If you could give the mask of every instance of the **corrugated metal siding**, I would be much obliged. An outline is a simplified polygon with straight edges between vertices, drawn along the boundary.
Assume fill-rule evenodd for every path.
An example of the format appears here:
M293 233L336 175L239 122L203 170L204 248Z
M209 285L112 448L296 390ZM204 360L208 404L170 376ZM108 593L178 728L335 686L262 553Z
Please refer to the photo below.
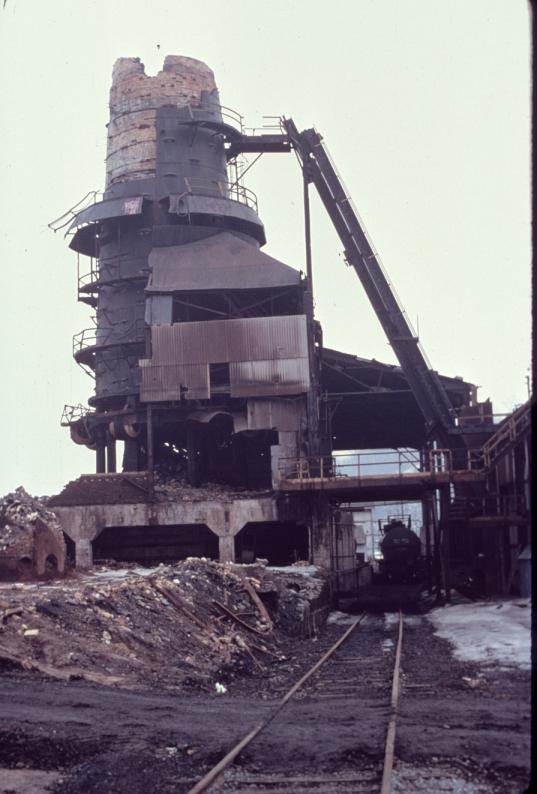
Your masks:
M298 394L308 391L310 383L309 374L309 362L307 358L296 358L276 360L234 362L230 364L231 397L266 396L280 396Z
M291 316L183 323L152 327L152 340L153 362L161 364L181 362L183 364L264 361L275 359L308 358L307 346L306 315L293 315Z
M292 432L300 429L302 418L305 412L304 398L297 399L283 399L278 401L262 399L249 399L247 407L248 430L275 428L282 432L288 431Z
M142 402L153 401L179 400L183 396L186 400L205 399L210 398L209 383L209 370L206 364L189 365L173 364L154 364L152 360L140 360L141 376L140 398ZM181 388L188 390L181 393Z
M183 395L187 399L210 399L209 364L230 362L231 397L296 395L308 391L310 383L305 315L187 323L151 327L153 358L141 361L142 378L141 401L177 400L181 398L181 387L188 389ZM267 415L264 420L271 421Z

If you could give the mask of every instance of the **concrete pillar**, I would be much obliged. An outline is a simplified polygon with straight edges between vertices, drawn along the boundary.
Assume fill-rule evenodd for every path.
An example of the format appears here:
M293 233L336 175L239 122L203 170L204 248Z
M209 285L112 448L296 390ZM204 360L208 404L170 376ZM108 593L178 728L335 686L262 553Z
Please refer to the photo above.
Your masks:
M271 446L271 464L272 482L273 488L277 489L281 477L287 474L292 474L295 468L298 453L297 436L297 432L278 432L278 445Z
M331 540L332 530L332 519L329 506L327 500L318 496L313 505L311 520L311 533L310 531L311 545L310 554L311 560L314 564L327 569L331 569L334 563L335 549L333 549Z
M80 539L75 542L75 567L83 569L92 567L93 563L93 553L91 540L83 538L85 539Z
M235 562L235 537L232 535L219 535L219 562Z

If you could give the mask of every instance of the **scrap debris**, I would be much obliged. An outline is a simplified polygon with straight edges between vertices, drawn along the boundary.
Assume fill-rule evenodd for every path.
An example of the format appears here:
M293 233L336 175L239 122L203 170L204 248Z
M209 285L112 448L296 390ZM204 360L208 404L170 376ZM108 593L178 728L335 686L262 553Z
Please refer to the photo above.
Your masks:
M20 486L13 492L0 499L0 579L23 579L37 576L43 578L64 574L66 559L66 546L60 524L56 516L47 506L46 498L32 497Z
M236 675L263 674L269 666L286 660L280 649L281 638L292 625L293 616L303 614L295 605L326 589L325 578L294 575L299 583L289 590L289 572L281 577L257 565L264 573L255 577L246 575L248 566L231 566L203 558L189 558L174 565L161 565L153 569L130 568L121 570L107 568L52 584L14 584L0 588L0 667L36 670L48 676L66 680L81 679L135 689L148 686L179 690L191 687L214 691L216 682L228 681ZM271 593L271 613L262 600ZM294 612L290 614L289 605L292 600Z

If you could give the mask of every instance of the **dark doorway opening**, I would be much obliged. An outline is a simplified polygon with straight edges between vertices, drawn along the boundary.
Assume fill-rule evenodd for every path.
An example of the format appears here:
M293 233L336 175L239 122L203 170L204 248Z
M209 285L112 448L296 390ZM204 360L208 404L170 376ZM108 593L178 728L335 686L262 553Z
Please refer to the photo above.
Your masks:
M66 556L68 565L73 566L75 565L76 553L76 546L74 541L63 531L63 537L65 542L66 548Z
M205 524L187 525L111 527L104 529L93 542L94 563L103 560L114 560L120 562L136 562L149 565L164 562L175 562L191 556L217 559L219 554L217 537Z
M236 553L238 562L251 562L257 558L266 559L270 565L288 565L295 562L309 559L308 527L292 522L260 522L246 524L236 537Z
M22 580L29 579L33 577L35 572L34 568L34 564L33 560L28 555L19 559L17 563L16 569L17 577Z

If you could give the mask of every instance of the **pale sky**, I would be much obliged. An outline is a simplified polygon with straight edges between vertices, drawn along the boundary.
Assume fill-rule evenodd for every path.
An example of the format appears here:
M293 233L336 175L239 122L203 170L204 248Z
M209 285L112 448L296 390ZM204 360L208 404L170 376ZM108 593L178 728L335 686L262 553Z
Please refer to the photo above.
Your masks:
M76 301L76 254L46 225L92 189L103 189L108 94L113 62L119 56L139 56L151 75L161 68L165 54L187 55L204 61L214 70L222 103L242 113L248 126L260 125L263 114L292 116L300 130L314 125L323 137L413 324L418 317L421 342L435 370L479 384L479 399L492 398L496 412L505 412L526 400L530 358L530 9L522 0L307 0L175 0L171 2L129 0L7 0L0 12L0 83L2 95L0 169L2 185L0 247L3 274L2 417L1 495L21 484L37 495L58 492L65 482L94 468L94 454L74 445L59 422L63 404L86 403L94 384L71 359L71 335L91 325L90 308ZM316 313L323 326L325 345L394 364L395 359L355 274L342 260L342 247L320 202L315 197L312 216ZM265 251L293 266L304 269L301 173L293 154L264 154L244 182L257 193L268 242Z

